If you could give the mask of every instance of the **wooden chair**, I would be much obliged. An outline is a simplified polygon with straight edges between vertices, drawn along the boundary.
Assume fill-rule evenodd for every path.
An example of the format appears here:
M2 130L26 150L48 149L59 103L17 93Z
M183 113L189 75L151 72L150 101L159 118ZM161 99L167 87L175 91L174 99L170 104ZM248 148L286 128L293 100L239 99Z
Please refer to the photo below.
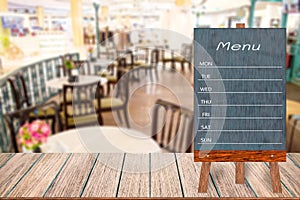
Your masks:
M158 79L158 71L159 55L159 50L157 49L153 49L151 52L151 57L150 64L146 65L143 65L142 67L145 71L146 76L148 73L149 72L151 80L152 81L153 81L153 77L152 73L154 69L154 71L156 76L157 81Z
M181 51L180 55L178 56L174 56L174 52L172 50L171 55L171 57L166 57L165 54L165 50L162 50L162 60L161 58L164 69L167 62L171 62L172 68L175 68L175 64L180 62L182 71L184 71L184 67L187 62L189 66L190 71L191 69L192 71L192 64L191 66L192 58L192 45L190 44L182 44Z
M16 110L31 106L31 102L30 102L27 90L27 86L24 78L22 74L20 73L18 73L14 75L7 78L9 79L7 79L11 87L14 101L16 106Z
M64 63L68 60L73 61L75 67L79 69L79 73L83 75L87 75L91 74L91 70L90 63L88 60L73 60L72 55L70 54L66 54L62 56L60 56L61 62L63 64L57 65L57 77L63 77L67 76L67 68L66 68Z
M101 99L101 111L103 112L107 112L116 111L120 122L122 122L121 112L123 112L124 119L127 127L129 128L130 127L127 108L129 99L129 78L125 77L121 84L116 84L114 91L115 96L111 97L106 97ZM118 70L117 74L118 80L123 76L126 72L122 70Z
M64 85L63 90L62 112L62 117L64 121L65 130L66 129L90 125L103 125L103 121L101 113L101 98L103 94L103 90L100 82L93 82L95 83L84 84Z
M110 95L110 91L113 86L117 83L118 79L116 65L113 63L112 63L108 65L107 70L108 71L97 73L101 76L106 78L107 80L107 88L106 92L107 91L106 95L108 96Z
M37 108L43 107L43 104L37 105L32 105L28 95L27 86L24 78L22 74L18 73L13 76L8 77L8 81L10 85L12 90L12 94L16 107L15 107L17 111L20 110L33 106L37 106ZM56 104L57 108L56 109L53 105L52 107L48 107L49 110L47 112L47 118L51 119L53 120L52 127L53 130L57 122L61 127L60 120L56 121L56 113L59 108L58 104L57 106ZM41 114L40 119L45 119L45 115L43 113L39 113ZM30 116L35 117L33 113L32 112Z
M17 142L18 138L17 136L19 128L25 123L27 122L31 122L37 119L40 119L44 121L52 127L52 134L56 134L54 133L59 132L62 130L61 123L55 123L61 121L59 113L59 108L56 102L50 102L40 105L25 107L27 108L16 110L18 111L8 113L4 115L5 122L7 129L10 134L10 135L14 150L16 153L20 152L18 143ZM53 109L55 114L53 116Z
M184 70L185 72L184 67L187 62L190 72L192 69L192 63L191 65L192 59L192 45L190 44L182 44L181 55L177 56L176 56L173 58L175 62L179 62L181 64L181 68L184 73Z
M190 110L182 107L173 103L159 99L155 103L152 126L152 138L157 141L160 146L168 151L173 152L192 152L193 136L193 112ZM162 109L165 112L161 112Z

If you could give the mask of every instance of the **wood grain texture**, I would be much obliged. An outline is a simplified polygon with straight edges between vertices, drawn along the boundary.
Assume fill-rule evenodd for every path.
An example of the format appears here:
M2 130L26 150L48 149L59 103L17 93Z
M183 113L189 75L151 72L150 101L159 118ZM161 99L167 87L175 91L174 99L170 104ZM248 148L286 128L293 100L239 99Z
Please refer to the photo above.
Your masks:
M0 153L0 169L13 155L14 157L14 154L8 153Z
M300 154L298 153L292 153L288 154L288 157L293 161L296 166L300 167Z
M39 197L43 196L44 193L53 180L56 175L66 160L68 158L69 154L47 154L47 156L43 156L39 161L38 164L34 165L30 171L27 174L20 182L16 188L9 194L9 197Z
M282 191L281 183L280 181L280 177L279 166L277 162L271 162L269 163L270 167L270 171L272 187L274 193L281 193Z
M115 197L116 195L117 188L119 181L121 170L123 159L124 154L100 154L92 172L88 181L85 189L82 194L82 197Z
M124 165L122 172L122 176L119 185L119 190L117 196L118 197L149 197L150 195L150 186L149 188L150 183L149 170L150 170L149 161L149 154L126 154Z
M245 173L245 163L243 162L238 162L234 164L236 165L236 170L235 183L238 184L244 184L245 182L245 177L244 179Z
M0 197L5 197L7 194L16 184L24 175L41 155L39 154L17 154L7 162L0 170Z
M43 196L48 197L79 197L80 195L81 190L86 180L94 162L96 158L97 154L73 154L70 158L61 172L50 187L46 194Z
M290 193L283 187L282 193L273 193L271 179L270 171L266 164L264 163L246 163L245 170L245 176L248 182L248 183L255 192L255 194L259 197L291 197Z
M200 171L202 163L194 163L193 160L193 155L192 153L188 154L182 154L176 154L178 164L178 168L185 197L218 197L218 194L215 188L211 179L209 179L208 184L208 188L207 193L198 193L198 188L200 173Z
M209 174L210 174L211 163L209 162L202 162L201 170L200 174L199 183L199 187L198 192L201 193L207 193L208 187Z
M281 180L291 193L293 193L295 197L300 197L300 168L295 165L294 162L289 159L287 159L287 162L283 163L279 163L280 170L281 176Z
M230 162L221 162L219 163L213 163L212 167L211 168L211 175L219 192L221 197L244 197L242 198L249 197L255 197L255 195L251 190L246 184L236 184L235 181L235 167L234 163Z
M227 150L219 150L205 151L201 151L195 150L194 153L194 161L197 162L285 162L286 160L286 151L276 150L269 150L255 151L233 150L235 151Z
M181 188L180 181L178 174L178 170L176 165L175 156L174 154L157 153L153 153L152 155L151 153L151 197L181 197L183 196Z

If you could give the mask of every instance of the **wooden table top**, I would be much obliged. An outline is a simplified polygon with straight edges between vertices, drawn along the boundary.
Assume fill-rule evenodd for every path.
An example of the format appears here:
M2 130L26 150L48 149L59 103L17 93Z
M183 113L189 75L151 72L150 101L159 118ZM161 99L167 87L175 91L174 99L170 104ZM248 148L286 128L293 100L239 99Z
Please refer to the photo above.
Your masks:
M246 184L235 184L235 167L234 163L213 163L210 176L208 193L197 193L201 166L201 163L193 163L193 154L173 154L169 153L161 154L155 154L0 154L0 197L113 197L216 197L241 197L245 198L270 197L300 197L300 154L288 154L286 163L280 163L281 181L283 192L279 194L272 193L271 181L268 163L246 163L245 170Z

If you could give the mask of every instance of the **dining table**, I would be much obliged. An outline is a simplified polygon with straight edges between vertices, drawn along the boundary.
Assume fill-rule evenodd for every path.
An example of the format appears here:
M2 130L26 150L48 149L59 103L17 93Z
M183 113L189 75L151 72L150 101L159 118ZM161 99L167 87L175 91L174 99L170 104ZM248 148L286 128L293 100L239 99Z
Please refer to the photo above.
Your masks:
M98 76L99 75L79 75L75 82L70 82L68 81L68 77L60 77L56 78L46 81L46 87L52 88L53 89L62 90L64 85L79 85L90 84L96 82L101 82L101 85L105 85L106 84L108 80L106 78Z
M49 137L47 142L41 146L42 153L150 153L161 152L161 149L157 142L147 135L139 131L122 127L110 126L92 126L88 127L83 127L72 129L62 132L56 134Z

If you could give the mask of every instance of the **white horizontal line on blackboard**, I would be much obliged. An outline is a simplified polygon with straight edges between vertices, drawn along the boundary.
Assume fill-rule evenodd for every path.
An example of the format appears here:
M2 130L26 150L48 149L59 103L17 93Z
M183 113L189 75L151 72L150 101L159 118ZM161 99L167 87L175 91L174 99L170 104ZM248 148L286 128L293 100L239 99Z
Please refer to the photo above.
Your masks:
M282 130L197 130L198 132L207 131L207 132L214 131L230 132L282 132Z
M213 144L213 145L218 144L227 144L225 145L230 144L230 145L233 144L237 145L242 144L248 144L252 145L265 144L263 145L268 144L272 145L275 144L281 144L283 143L197 143L200 144L208 144L212 145Z
M281 81L284 79L198 79L198 81Z
M198 117L198 119L282 119L282 117Z
M283 67L281 66L209 66L205 67L201 66L197 66L198 68L205 69L223 68L228 68L243 69L251 69L256 68L254 69L259 68L257 69L261 68L274 69L278 69Z
M237 94L235 93L240 94L248 93L253 94L280 94L283 92L196 92L199 93L203 94L204 93L209 93L207 94L212 93L222 93Z
M197 106L213 106L211 107L216 106L221 106L219 107L226 106L259 106L257 107L264 106L271 106L269 107L274 106L283 106L280 104L200 104Z

